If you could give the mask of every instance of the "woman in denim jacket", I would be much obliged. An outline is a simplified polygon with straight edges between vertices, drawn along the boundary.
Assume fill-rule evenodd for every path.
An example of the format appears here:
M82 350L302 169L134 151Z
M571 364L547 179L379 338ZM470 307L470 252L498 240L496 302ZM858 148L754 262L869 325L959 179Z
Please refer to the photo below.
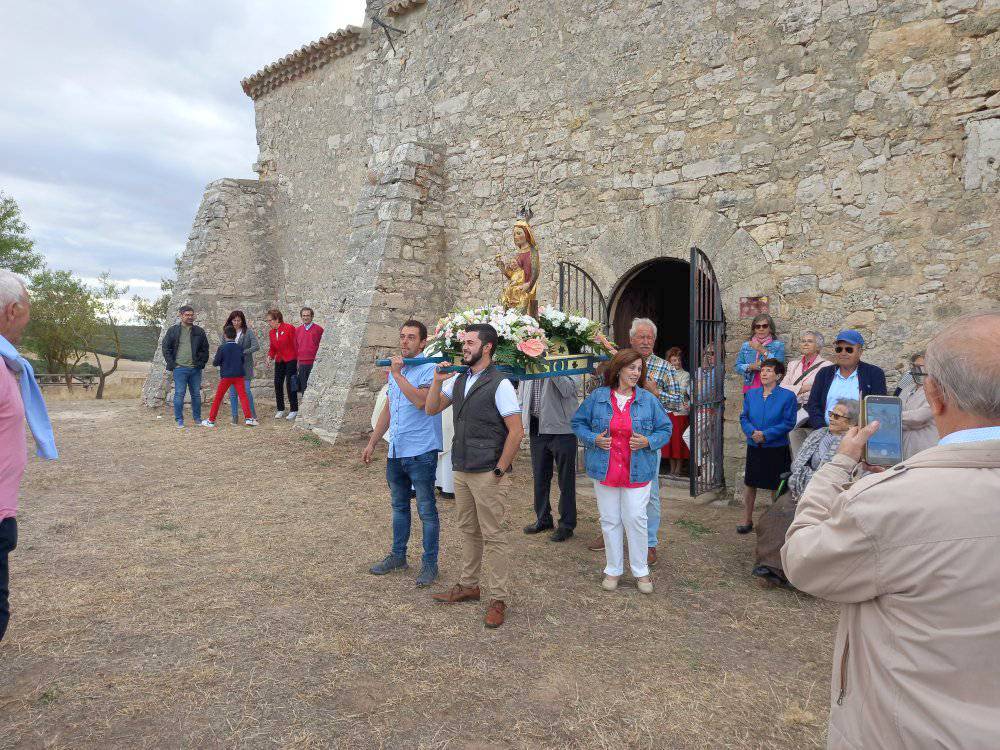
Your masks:
M745 393L751 389L761 387L760 374L761 363L767 359L776 359L784 364L786 356L784 343L777 339L776 328L771 315L764 313L756 316L752 322L751 336L742 345L736 359L735 370L743 380L743 392Z
M647 562L647 507L651 481L657 481L658 452L670 440L671 424L658 398L636 384L646 379L645 363L639 353L626 348L614 355L605 372L605 386L598 388L582 403L572 420L573 431L584 444L586 473L594 481L607 560L602 587L609 591L616 589L624 569L623 550L624 534L628 536L630 566L640 592L649 594L653 590Z

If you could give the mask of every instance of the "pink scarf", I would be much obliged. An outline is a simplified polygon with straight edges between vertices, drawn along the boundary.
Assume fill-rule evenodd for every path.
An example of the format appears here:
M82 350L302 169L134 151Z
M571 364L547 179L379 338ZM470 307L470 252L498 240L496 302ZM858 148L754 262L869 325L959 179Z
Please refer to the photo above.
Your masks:
M763 335L755 334L751 339L763 347L773 342L772 334L768 333ZM743 389L744 393L751 389L755 388L762 387L759 370L754 372L753 380L749 386L745 385ZM756 360L757 362L761 362L761 356L758 352Z

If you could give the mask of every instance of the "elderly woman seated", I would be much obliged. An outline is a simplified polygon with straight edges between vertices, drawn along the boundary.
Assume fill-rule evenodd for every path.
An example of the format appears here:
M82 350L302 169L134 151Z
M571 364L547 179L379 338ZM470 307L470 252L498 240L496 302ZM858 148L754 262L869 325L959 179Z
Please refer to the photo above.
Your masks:
M851 427L858 424L860 412L860 402L852 399L839 399L828 414L829 426L812 432L803 444L791 467L791 472L788 482L793 501L797 503L814 473L818 469L835 455L843 437Z
M843 437L851 427L859 424L860 402L852 399L839 399L829 413L829 426L812 432L802 445L793 462L788 479L789 494L784 494L762 515L757 524L758 536L753 574L759 577L762 586L788 585L782 566L780 552L785 540L786 533L794 517L797 503L816 470L833 458L839 447Z

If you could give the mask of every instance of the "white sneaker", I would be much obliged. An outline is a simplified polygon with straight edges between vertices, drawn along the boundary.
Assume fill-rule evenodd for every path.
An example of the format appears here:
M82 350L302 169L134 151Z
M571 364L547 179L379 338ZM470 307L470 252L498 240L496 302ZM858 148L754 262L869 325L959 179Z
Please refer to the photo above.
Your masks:
M282 410L283 411L277 411L274 416L275 419L280 419L286 416L286 412Z
M245 420L245 425L248 426L257 426L260 424L259 423L256 419L253 418Z
M212 421L206 419L201 421L200 424L203 427L215 427L215 423Z
M653 594L653 584L651 579L645 581L641 581L637 580L636 584L639 591L644 594Z
M287 416L286 419L290 421L294 420L297 416L298 411L290 411Z

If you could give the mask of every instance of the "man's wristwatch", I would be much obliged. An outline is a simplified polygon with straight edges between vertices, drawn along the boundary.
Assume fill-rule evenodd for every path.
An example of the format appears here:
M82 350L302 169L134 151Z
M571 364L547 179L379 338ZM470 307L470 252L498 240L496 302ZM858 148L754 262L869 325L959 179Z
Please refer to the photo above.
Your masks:
M506 472L498 466L494 468L493 472L494 476L498 477L499 478L503 476Z

